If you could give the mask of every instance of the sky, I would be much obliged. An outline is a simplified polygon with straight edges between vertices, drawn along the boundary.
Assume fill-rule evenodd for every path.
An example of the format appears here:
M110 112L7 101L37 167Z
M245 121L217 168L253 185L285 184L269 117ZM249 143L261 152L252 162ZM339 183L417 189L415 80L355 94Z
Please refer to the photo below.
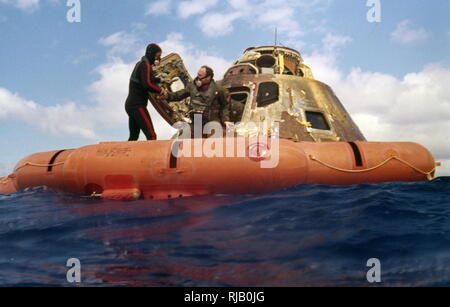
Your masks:
M128 118L124 110L124 103L128 93L128 80L134 65L144 53L147 44L155 42L161 45L165 55L175 51L182 56L191 75L195 74L201 65L206 64L214 68L217 80L247 47L273 44L276 27L278 43L298 50L312 70L315 78L331 86L369 141L408 141L420 143L429 149L442 165L437 175L450 175L450 21L450 0L249 0L132 0L0 0L0 176L7 175L21 158L36 152L73 148L105 141L119 141L128 139ZM159 139L169 139L174 130L149 106ZM370 22L373 10L380 5L377 22ZM80 18L74 21L67 15ZM72 12L79 7L78 15Z

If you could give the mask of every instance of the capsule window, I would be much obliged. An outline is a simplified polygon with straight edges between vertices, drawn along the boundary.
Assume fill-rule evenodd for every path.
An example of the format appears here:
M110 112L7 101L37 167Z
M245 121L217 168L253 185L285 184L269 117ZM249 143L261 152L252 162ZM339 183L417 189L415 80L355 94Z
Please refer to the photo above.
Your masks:
M240 92L236 93L232 93L230 96L231 100L231 116L230 120L233 122L238 122L241 120L245 106L246 103L248 98L248 93L244 92Z
M279 86L277 83L273 82L264 82L259 85L259 88L257 96L257 107L264 107L273 103L279 100Z
M293 74L290 70L290 69L285 66L284 69L284 70L283 74L286 75L293 75Z
M175 92L185 88L186 83L184 79L180 77L174 77L171 81L170 86L170 90L173 92Z
M324 130L330 130L330 127L328 123L325 118L324 114L319 112L315 112L307 111L305 113L307 121L307 122L311 123L311 128L315 129Z
M235 94L231 94L231 99L234 101L239 102L245 104L246 100L247 100L248 94L246 93L237 93Z
M263 55L256 60L256 64L258 67L267 68L271 68L276 64L276 60L273 56L269 55Z

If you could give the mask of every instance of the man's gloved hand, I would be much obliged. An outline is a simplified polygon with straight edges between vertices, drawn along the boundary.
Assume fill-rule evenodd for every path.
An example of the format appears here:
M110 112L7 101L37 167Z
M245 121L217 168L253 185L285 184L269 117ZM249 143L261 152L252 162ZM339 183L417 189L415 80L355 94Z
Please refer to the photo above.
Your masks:
M168 91L164 89L163 88L160 94L159 94L157 98L160 99L167 100L169 97Z

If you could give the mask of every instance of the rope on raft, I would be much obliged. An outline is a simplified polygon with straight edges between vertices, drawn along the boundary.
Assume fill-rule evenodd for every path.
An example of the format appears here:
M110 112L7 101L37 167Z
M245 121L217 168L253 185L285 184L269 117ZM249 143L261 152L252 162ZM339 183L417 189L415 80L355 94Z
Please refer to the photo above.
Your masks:
M52 164L40 164L29 162L27 162L22 165L16 168L14 171L15 172L20 169L27 166L42 167L52 167L60 165L62 165L66 162L60 162Z
M352 170L340 168L329 164L320 160L312 155L308 155L310 159L319 163L326 167L339 171L343 172L352 173L362 173L372 171L379 168L383 166L392 160L396 160L406 165L416 171L422 174L427 176L428 180L432 180L432 173L436 170L436 166L428 172L423 171L406 161L396 156L391 157L387 159L379 164L373 167L361 170ZM40 164L29 162L27 162L22 165L16 168L15 171L27 166L42 167L52 167L64 164L66 162L60 162L52 164ZM7 178L1 178L0 184L6 184L9 180L8 176Z
M371 171L379 168L383 166L392 160L397 160L402 163L408 166L418 172L424 175L426 175L428 180L432 180L433 178L432 173L436 170L435 166L431 171L427 172L421 170L416 167L408 162L396 156L391 157L387 159L381 163L373 167L361 170L354 170L344 169L337 167L331 165L327 163L320 160L312 155L308 155L310 159L319 163L327 167L338 171L350 173L362 173Z
M4 178L0 178L0 184L7 184L10 180L10 178L8 177L2 177Z

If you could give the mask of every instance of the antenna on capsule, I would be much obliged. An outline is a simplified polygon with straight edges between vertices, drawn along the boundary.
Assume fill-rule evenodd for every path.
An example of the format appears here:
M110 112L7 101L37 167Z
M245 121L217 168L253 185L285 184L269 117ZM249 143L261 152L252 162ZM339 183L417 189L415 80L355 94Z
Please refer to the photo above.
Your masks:
M275 44L273 45L277 46L277 26L275 29Z

